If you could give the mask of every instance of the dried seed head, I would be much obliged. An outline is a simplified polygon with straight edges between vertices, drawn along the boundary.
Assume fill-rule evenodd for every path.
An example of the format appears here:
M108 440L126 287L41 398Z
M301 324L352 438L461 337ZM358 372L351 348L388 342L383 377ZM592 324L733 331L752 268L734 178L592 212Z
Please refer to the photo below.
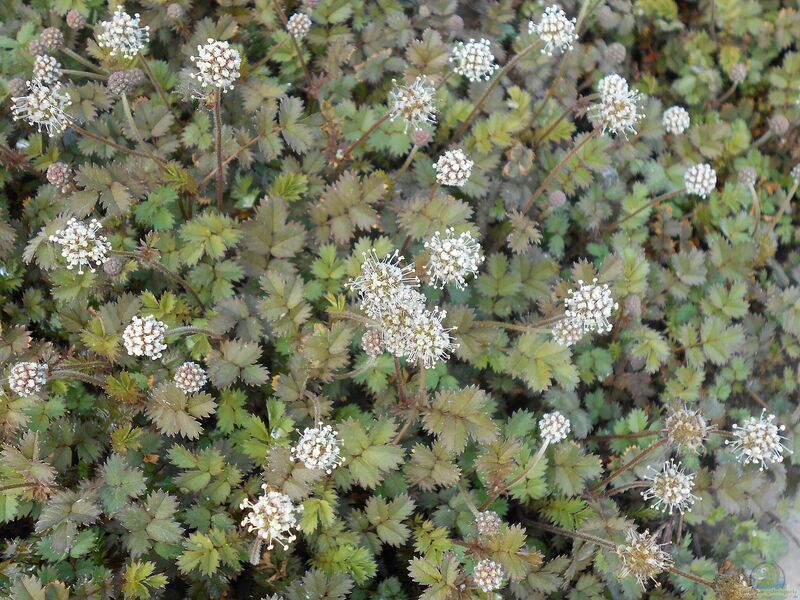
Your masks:
M691 510L691 506L698 499L692 492L694 485L694 474L686 474L681 464L672 459L663 465L661 471L653 471L653 475L647 478L651 481L651 487L641 493L642 497L646 500L653 499L652 507L664 511L668 511L671 515L675 509L681 513Z
M673 411L667 418L665 424L666 431L669 442L677 446L685 448L693 453L697 453L702 449L704 441L709 431L709 427L700 412L684 408L677 411Z
M476 40L470 39L467 43L458 42L454 45L450 59L450 62L454 63L454 70L456 74L464 76L470 81L489 80L498 67L494 60L489 41L485 39Z
M435 89L428 78L424 76L417 76L410 86L399 85L393 80L394 85L390 95L390 109L391 121L400 118L404 123L406 132L410 126L413 130L420 130L423 126L436 122L436 108L434 100Z
M618 42L614 42L607 47L606 52L606 59L611 63L615 65L621 64L625 61L627 53L625 46Z
M451 283L463 290L466 286L466 277L470 275L476 275L480 265L484 260L480 245L467 230L456 237L453 228L448 228L443 236L437 231L431 239L425 242L424 246L430 254L430 259L426 268L434 286L442 288Z
M198 56L190 58L198 67L198 72L191 75L198 81L202 87L215 87L224 92L233 88L233 84L240 76L241 57L238 51L230 46L227 41L216 41L209 38L206 45L197 45Z
M11 98L14 104L12 108L14 121L23 119L40 131L44 128L50 137L65 130L70 120L64 110L72 104L68 96L60 91L60 82L50 86L46 85L39 81L27 82L28 90L28 95Z
M187 394L193 394L200 391L207 381L206 373L201 366L194 362L189 361L182 364L177 368L174 374L173 381L177 387Z
M688 193L698 195L705 198L714 191L717 179L715 170L708 163L702 163L688 167L684 175L684 185Z
M483 591L487 593L495 591L499 589L503 586L503 580L505 576L501 565L489 559L484 559L476 564L473 573L473 580L478 587Z
M446 26L452 31L461 31L464 27L464 23L463 18L458 15L451 15L446 22Z
M19 362L12 366L8 379L9 385L12 392L20 396L32 396L38 394L47 383L48 367L45 363L29 362Z
M376 357L385 352L385 346L382 332L378 329L373 328L366 330L362 337L361 344L362 350L371 357Z
M447 150L433 165L436 172L436 179L442 185L460 187L466 184L470 176L474 163L461 149Z
M502 523L502 521L498 514L492 511L485 511L478 514L475 519L476 528L481 536L493 536L499 533Z
M86 26L87 22L86 18L81 12L76 9L71 9L66 16L66 22L69 27L74 30L79 30Z
M779 433L785 430L785 425L776 425L773 421L777 418L772 414L765 416L765 410L762 410L760 417L748 417L741 426L733 424L734 441L726 440L726 445L730 445L732 450L737 454L739 459L745 464L760 464L760 470L764 470L769 463L779 463L783 461L783 453L788 450L783 442L786 438Z
M267 548L271 550L277 541L284 549L297 538L292 530L297 526L296 514L302 511L304 507L294 505L290 497L280 492L269 490L267 484L262 484L263 493L254 503L247 499L241 503L240 508L249 510L240 524L250 532L255 531L257 538L267 542Z
M62 71L60 63L53 57L49 55L40 55L35 58L33 68L33 79L40 82L45 85L51 85L58 82L62 75Z
M299 441L291 450L291 455L294 460L302 462L306 468L313 470L320 470L329 474L344 461L340 453L341 442L336 431L329 424L305 429Z
M106 237L98 234L101 229L101 224L95 218L86 224L72 217L63 229L57 230L55 234L50 236L49 240L62 246L61 254L67 261L67 268L71 269L78 266L78 273L83 274L83 267L88 267L90 272L95 272L95 266L101 265L105 260L110 249L110 245Z
M123 332L123 341L129 356L146 356L154 360L160 358L167 347L164 339L167 328L166 324L149 315L143 318L135 316Z
M304 13L300 12L296 12L290 17L287 22L286 28L290 35L291 35L298 40L304 39L308 33L312 24L310 17Z
M65 163L60 161L50 164L46 172L46 176L48 183L59 189L62 193L66 193L72 187L72 179L73 177L71 168Z
M545 44L541 52L550 56L557 50L563 52L573 49L573 44L578 38L575 28L576 18L569 19L561 8L556 5L550 5L546 10L538 23L529 22L528 33L537 35Z
M662 118L662 124L665 130L666 131L674 135L680 135L690 127L690 117L688 112L681 106L673 106L665 111Z
M655 581L655 576L672 566L673 562L669 554L663 551L657 543L654 536L650 535L647 529L643 534L631 529L626 533L626 542L617 546L616 551L623 564L619 574L620 579L632 574L635 576L644 589L649 579Z
M549 444L556 444L566 439L571 429L571 425L568 419L561 413L557 411L553 411L544 415L538 422L540 433L543 442Z
M144 80L144 74L139 68L132 68L124 71L117 71L110 74L107 83L107 90L110 96L118 98L124 95L129 96Z
M45 48L49 52L54 52L60 49L64 44L64 37L62 32L56 27L47 27L42 32L40 38Z
M108 49L111 57L119 55L127 59L135 57L138 53L142 52L149 41L149 27L140 27L140 17L138 13L132 16L126 13L122 6L118 6L110 20L99 22L100 33L96 37L99 47Z

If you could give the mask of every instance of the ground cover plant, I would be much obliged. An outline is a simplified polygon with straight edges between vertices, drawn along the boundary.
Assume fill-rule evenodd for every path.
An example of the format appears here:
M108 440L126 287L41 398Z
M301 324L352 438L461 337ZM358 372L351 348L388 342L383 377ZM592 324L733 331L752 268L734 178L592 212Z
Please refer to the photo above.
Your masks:
M752 598L782 583L764 577L798 537L792 526L798 476L793 449L800 429L800 235L794 199L800 180L800 70L798 5L774 0L658 0L470 1L258 0L105 2L101 0L9 0L0 4L0 432L0 597L31 600L115 598L341 599Z

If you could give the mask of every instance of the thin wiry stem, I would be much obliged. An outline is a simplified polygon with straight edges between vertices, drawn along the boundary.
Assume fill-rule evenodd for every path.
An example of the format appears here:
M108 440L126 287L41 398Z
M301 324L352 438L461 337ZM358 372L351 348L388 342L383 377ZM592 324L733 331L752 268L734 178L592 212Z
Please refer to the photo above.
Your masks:
M531 324L517 323L508 323L500 321L475 321L475 327L496 327L526 333L526 332L535 333L550 330L544 326L556 323L563 318L563 315L559 314L541 320Z
M13 490L21 488L31 487L35 487L38 483L28 482L23 482L19 483L11 484L0 486L0 493L2 493Z
M667 443L666 438L661 438L651 444L632 459L620 467L611 472L606 478L592 488L589 493L594 494L618 476L634 466L653 452Z
M503 488L499 489L494 493L487 497L480 509L484 510L489 507L494 500L501 495L504 491L509 490L522 481L527 478L528 474L539 464L549 444L545 440L533 458L517 477L516 477L506 484Z
M621 225L647 209L653 207L662 202L668 200L686 193L686 188L680 188L680 189L662 194L652 199L633 212L603 228L603 232L614 231Z
M540 48L543 44L542 40L537 39L535 42L524 48L499 70L488 84L486 89L473 108L465 120L450 138L449 145L455 144L465 132L471 124L476 115L488 98L491 93L505 75L523 58L532 51Z
M142 66L151 83L155 89L159 97L165 106L172 114L176 121L177 121L179 117L174 110L170 103L165 91L159 83L155 76L155 75L144 56L140 52L137 55Z
M102 75L106 75L108 74L105 70L86 59L72 50L66 47L62 47L61 51L68 56L88 68Z
M535 123L541 113L544 109L547 102L552 96L558 83L559 83L565 72L568 61L571 56L571 52L562 54L558 70L547 89L545 94L539 106L531 118L531 122Z
M121 98L128 123L134 136L139 143L143 151L155 162L163 169L164 169L167 163L151 152L149 150L142 136L137 127L131 111L127 97L124 93Z
M288 33L300 62L307 84L311 81L311 76L306 63L302 55L302 50L294 36L290 33ZM289 21L288 20L278 0L273 0L276 11L285 29Z
M259 134L250 139L250 140L238 148L237 151L225 159L222 164L225 167L239 156L248 148L259 141L263 137ZM216 166L213 171L206 175L201 182L201 186L207 183L217 174L218 170Z
M190 326L181 326L166 331L164 335L166 336L185 335L193 335L197 334L204 335L208 337L220 339L222 336L217 333L205 328Z
M216 173L216 202L217 208L221 213L223 205L224 179L224 172L222 152L222 132L221 103L222 89L218 87L214 103L215 143L217 164Z
M107 76L96 73L81 70L63 69L61 74L74 76L79 77L83 77L91 79L101 80L105 81L109 78Z
M391 118L391 113L389 111L379 119L365 132L342 153L341 161L350 160L353 151L359 146L375 131L383 124Z
M794 184L788 193L786 199L767 229L767 235L771 234L777 224L791 205L791 202L800 184L800 178Z
M477 518L481 512L479 508L475 505L466 489L463 484L463 481L459 479L457 484L467 506L475 517Z
M250 65L249 69L252 71L267 63L271 58L286 42L290 38L286 37L271 48L266 55L251 65Z
M129 148L101 135L91 132L71 121L68 126L76 132L84 136L109 146L121 152L143 158L152 159L152 157L146 153Z
M195 300L199 306L203 306L203 302L199 295L189 283L182 277L178 273L174 272L155 260L149 260L145 258L140 254L136 252L120 251L112 251L111 254L135 260L144 265L150 266L157 270L183 287Z
M51 372L48 379L69 379L76 380L91 384L102 388L106 383L102 380L89 374L67 369L59 369Z

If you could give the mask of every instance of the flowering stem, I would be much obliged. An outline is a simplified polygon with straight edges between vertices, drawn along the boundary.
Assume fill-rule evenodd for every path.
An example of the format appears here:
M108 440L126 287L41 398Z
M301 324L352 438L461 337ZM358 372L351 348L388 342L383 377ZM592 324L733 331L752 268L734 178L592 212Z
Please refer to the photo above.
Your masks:
M222 132L221 105L222 88L217 88L214 104L215 142L217 163L216 174L216 199L217 209L222 211L223 202L224 176L222 152Z
M140 51L137 55L142 66L151 83L155 89L159 97L166 107L172 114L176 121L178 120L178 116L173 109L169 101L165 91L159 83L145 58Z
M612 489L603 494L605 497L610 496L618 494L631 489L635 489L639 488L648 487L651 485L650 482L642 481L635 481Z
M462 480L459 479L458 484L457 484L467 506L475 517L477 518L481 512L472 500L464 486Z
M539 106L534 113L531 119L531 123L535 123L537 119L546 106L547 101L551 98L556 86L564 75L569 58L572 55L568 53L564 53L561 58L559 68L556 74L552 80Z
M511 482L507 483L503 488L498 490L487 498L482 505L482 510L488 508L495 499L506 490L509 490L517 484L525 479L532 470L536 467L543 457L546 450L549 445L545 440L533 458L518 476L514 478Z
M63 69L62 74L66 75L70 75L78 77L84 77L92 79L101 80L106 80L109 78L107 76L96 73L81 70Z
M661 438L651 444L628 462L611 472L606 478L596 485L590 490L590 494L594 494L618 476L634 466L657 449L665 445L667 441L666 438Z
M139 143L142 149L148 156L152 160L158 164L161 169L165 170L166 162L149 151L136 125L131 112L129 103L126 95L124 93L121 97L125 114L132 132Z
M690 580L698 584L714 589L714 582L706 579L684 571L673 566L669 566L666 570L670 573Z
M113 255L119 256L136 260L141 263L152 267L179 284L195 299L199 306L203 306L203 302L199 295L187 281L177 273L169 269L160 263L153 260L149 260L145 258L140 254L136 252L118 251L112 251Z
M475 327L497 327L514 331L535 333L550 330L543 327L556 322L562 319L563 315L559 315L546 318L530 325L513 323L507 323L499 321L479 321L475 322Z
M610 541L591 535L567 530L557 527L538 522L530 522L530 525L549 532L571 538L578 539L600 546L610 549L615 549L616 545Z
M777 224L783 216L790 206L792 200L800 184L800 179L798 179L789 191L785 200L778 212L770 224L767 230L767 235L771 234Z
M136 156L153 160L152 157L146 153L132 149L117 143L110 139L100 135L91 132L85 129L73 122L69 122L69 127L78 133L84 136L109 146L121 152Z
M371 323L369 319L359 314L348 311L338 311L330 313L331 318L342 318L356 321L362 323L367 324Z
M303 70L307 84L310 83L311 79L310 73L302 55L302 51L295 38L289 31L288 33L289 37L291 38L292 44L297 54ZM285 29L289 21L288 20L278 0L273 0L276 11Z
M734 82L729 88L722 96L715 100L711 103L711 107L714 108L720 105L733 95L739 84Z
M633 212L602 229L604 232L613 231L621 225L647 209L655 206L661 202L668 200L686 193L686 187L659 195Z
M590 436L587 440L592 441L600 441L622 439L636 439L663 434L663 430L656 430L652 431L648 430L649 431L643 431L624 434Z
M76 380L91 384L102 388L106 384L103 380L88 374L68 369L60 369L58 370L54 370L50 375L49 379L69 379Z
M419 148L416 144L414 144L405 161L401 167L395 175L395 180L399 180L400 177L407 171L415 156Z
M191 326L180 326L166 331L164 335L166 336L185 335L189 335L198 334L213 338L220 339L222 338L222 336L208 329Z
M259 134L250 139L250 140L238 148L237 151L225 159L222 163L224 167L237 158L248 148L259 141L261 139L261 135ZM201 181L201 185L208 183L217 173L218 169L215 167L213 171L204 177L205 178Z
M350 159L352 152L372 134L376 130L384 123L391 118L391 113L389 111L379 119L363 134L344 151L342 155L342 161Z
M451 146L457 142L471 124L476 115L488 98L491 93L505 75L523 58L532 51L541 47L543 43L542 40L538 39L524 48L499 70L489 83L486 89L473 108L465 120L459 127L450 139L448 145Z
M590 94L579 99L565 110L541 133L537 133L532 143L533 148L536 149L541 142L546 139L552 132L567 116L587 102L591 101L599 97L599 94Z
M99 67L70 49L66 47L62 47L61 50L66 55L80 63L86 67L102 75L107 75L106 71L100 67Z
M357 376L364 372L373 366L373 361L368 360L361 366L345 373L335 374L332 375L332 380L342 380L349 379L353 377Z

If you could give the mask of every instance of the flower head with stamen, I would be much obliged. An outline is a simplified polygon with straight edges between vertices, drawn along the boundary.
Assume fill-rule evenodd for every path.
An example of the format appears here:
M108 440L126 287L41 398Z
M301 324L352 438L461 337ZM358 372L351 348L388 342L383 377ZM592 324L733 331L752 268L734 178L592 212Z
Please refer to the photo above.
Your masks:
M39 81L27 82L29 94L12 98L13 104L12 110L14 121L22 119L39 130L45 129L50 137L65 130L70 120L64 110L72 104L69 96L60 91L60 83L49 86Z
M287 21L286 29L295 39L300 40L304 39L310 30L312 23L310 18L307 14L300 12L296 12Z
M475 40L471 39L467 42L457 42L453 48L450 61L455 64L454 69L456 74L464 76L470 81L489 80L498 67L494 60L494 56L491 50L490 42L486 39Z
M402 264L404 258L396 251L392 254L382 259L378 258L376 253L373 249L369 254L365 253L360 275L349 282L348 287L356 291L360 297L362 310L371 317L378 318L383 314L399 307L408 300L408 295L403 293L404 288L418 288L419 280L415 274L413 266Z
M598 284L596 277L591 284L585 284L582 280L578 280L579 288L568 292L568 297L565 301L565 318L573 321L583 329L584 333L595 332L602 334L612 331L612 325L609 319L614 311L618 309L618 303L614 301L608 284Z
M726 440L725 444L730 446L744 464L760 464L760 470L764 470L768 464L783 462L783 452L789 452L783 442L786 438L779 433L785 430L785 425L775 425L775 415L770 414L765 417L765 410L762 410L760 417L748 417L741 426L733 424L734 441Z
M95 272L95 265L101 266L105 260L111 247L106 237L98 234L101 229L101 223L94 218L87 224L72 217L64 227L49 237L49 240L62 246L61 254L67 261L67 268L71 269L77 266L79 275L83 273L84 267L88 267L90 272Z
M297 537L292 530L296 528L297 522L296 514L302 511L304 507L294 505L290 497L283 493L269 489L266 484L262 484L263 495L259 496L255 502L247 499L240 504L240 509L249 511L242 520L241 525L247 528L247 532L255 532L258 539L267 542L267 549L271 550L276 542L286 549Z
M225 92L233 88L233 84L240 76L241 57L239 52L226 41L213 40L209 38L206 45L197 45L197 56L190 57L199 70L191 76L198 81L203 88L210 87L218 88L221 92Z
M100 47L109 49L111 57L120 55L127 59L131 59L144 49L149 41L149 27L140 27L140 15L136 13L132 16L126 13L121 5L119 5L109 21L103 21L99 23L100 32L97 36L97 42Z
M598 91L600 95L600 100L590 108L590 115L596 125L600 127L603 133L627 136L627 132L636 133L636 125L641 118L640 107L642 96L638 91L630 88L625 80L616 74L612 74L602 79L598 85Z
M151 314L143 318L135 316L123 332L123 340L126 350L130 356L146 356L155 360L160 358L167 347L164 339L167 328L166 324L156 319Z
M707 162L690 166L685 172L684 177L684 185L688 193L698 195L705 198L714 191L717 179L715 170Z
M453 341L450 333L453 329L445 328L442 322L446 316L446 312L436 307L432 310L422 310L413 316L406 335L406 355L409 360L422 363L426 369L433 368L438 361L448 359L451 352L458 347Z
M405 124L405 132L410 127L414 130L419 129L425 125L436 123L436 108L434 100L435 89L428 78L424 76L417 76L409 86L399 85L393 79L393 88L390 93L390 117L392 121L399 117Z
M673 411L667 418L665 422L665 427L668 441L677 446L685 448L691 452L698 453L702 447L709 430L706 420L699 411L691 410L686 408L677 411Z
M313 470L320 470L329 474L344 461L340 453L341 442L336 431L329 425L319 425L312 428L306 428L297 444L291 448L291 455L293 459L302 462L306 468Z
M619 573L619 577L623 578L633 574L644 589L649 579L655 581L655 576L671 567L673 562L669 554L661 549L660 545L656 541L655 536L651 536L647 529L642 534L631 528L626 534L626 542L616 546L616 553L622 561L623 565Z
M505 574L500 564L489 559L483 559L476 564L473 573L473 580L478 587L484 592L489 593L497 590L502 587Z
M662 126L664 127L665 131L674 135L679 135L685 132L690 127L690 116L686 109L680 106L672 106L663 113L662 120Z
M681 464L672 460L665 462L660 471L654 471L653 475L647 478L651 481L651 486L646 490L642 492L642 497L646 500L655 500L651 506L662 511L668 511L670 515L676 510L681 513L691 510L691 506L697 500L697 496L692 493L694 486L694 474L686 474Z
M451 283L463 290L466 286L466 277L470 275L476 275L480 265L484 260L480 245L472 236L470 232L466 231L457 236L454 235L454 230L452 227L445 230L444 236L437 230L431 239L425 242L424 247L429 251L430 258L426 268L434 286L443 287Z
M571 429L571 425L569 421L563 414L558 411L553 411L543 415L538 424L542 440L547 444L556 444L566 439Z
M380 315L379 318L385 349L395 357L404 357L408 355L410 346L409 335L413 324L418 315L425 310L425 297L416 290L404 286L399 291L397 297L398 305Z
M557 322L553 327L551 333L554 341L558 344L565 347L569 347L581 340L585 333L582 324L577 320L568 318L564 318Z
M578 38L576 31L576 18L569 19L561 8L556 5L551 5L547 9L538 23L530 22L528 28L529 34L536 34L545 44L541 52L550 56L557 50L564 52L573 49L573 44Z
M461 187L466 184L470 176L474 163L461 149L458 148L444 152L433 165L436 172L436 179L439 184L448 186Z
M482 536L493 536L500 532L502 521L500 517L496 512L490 511L485 511L477 514L475 518L475 522L478 533Z

